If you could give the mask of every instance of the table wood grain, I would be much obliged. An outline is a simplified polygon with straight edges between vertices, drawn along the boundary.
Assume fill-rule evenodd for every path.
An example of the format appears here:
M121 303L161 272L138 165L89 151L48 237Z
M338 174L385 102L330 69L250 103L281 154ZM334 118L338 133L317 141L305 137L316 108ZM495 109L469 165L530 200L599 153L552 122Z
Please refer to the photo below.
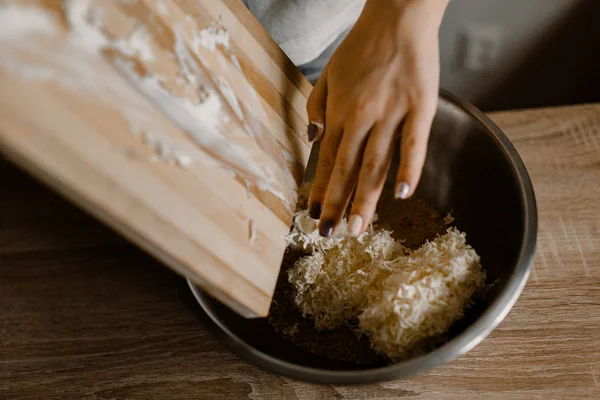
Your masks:
M0 161L0 399L324 399L397 399L406 397L429 399L471 399L600 398L600 105L579 106L499 113L491 115L512 140L525 161L534 183L539 206L540 232L534 270L524 292L508 317L484 342L459 359L417 377L383 384L356 387L312 385L271 375L245 363L217 343L188 308L180 279L166 268L8 164Z

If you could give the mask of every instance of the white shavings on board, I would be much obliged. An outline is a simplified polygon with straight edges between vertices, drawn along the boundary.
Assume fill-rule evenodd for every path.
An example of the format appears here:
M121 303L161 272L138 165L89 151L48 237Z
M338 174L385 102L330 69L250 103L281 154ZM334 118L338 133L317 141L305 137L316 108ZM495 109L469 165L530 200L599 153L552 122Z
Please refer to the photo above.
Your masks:
M227 81L221 77L215 75L214 79L221 92L233 110L240 120L244 120L244 116L239 102L235 93Z
M224 28L220 22L218 23L214 23L207 27L199 31L193 42L194 49L197 51L199 46L211 51L216 51L217 46L222 46L229 50L230 46L230 39L228 31Z
M154 135L145 131L142 134L142 140L150 149L153 157L151 159L155 159L170 164L174 163L184 169L191 165L193 161L192 157L183 151L174 144L172 142L169 138L164 135Z
M173 49L175 58L177 60L180 67L180 73L185 81L191 84L195 88L199 87L198 77L204 75L189 52L184 40L182 31L179 26L175 26L173 29L175 40Z
M127 56L137 56L143 61L150 61L154 58L149 32L141 25L127 37L112 40L103 33L103 9L101 3L90 0L65 0L66 19L70 28L67 40L55 40L52 48L40 48L39 42L31 39L36 35L59 39L63 31L55 17L40 8L17 5L0 6L0 48L0 65L28 79L46 80L53 81L70 90L88 90L94 98L114 103L115 94L131 96L129 92L118 88L117 79L112 83L102 77L91 59L109 48ZM110 60L128 77L130 82L162 109L172 122L176 123L210 154L213 161L228 171L233 171L232 176L241 178L245 181L252 180L252 185L260 190L269 192L290 208L290 202L284 188L296 186L289 169L279 167L275 161L265 163L256 148L249 149L243 137L240 144L222 132L224 122L223 102L212 88L202 102L196 103L172 93L162 85L165 79L159 75L138 76L132 64L117 56ZM219 45L225 50L229 50L229 34L219 22L201 30L196 30L194 20L190 19L193 32L199 32L191 38L193 47L215 51ZM181 41L173 56L186 80L200 91L204 90L198 82L202 77L202 54L197 52L193 58ZM128 106L135 104L137 100L120 106L123 114L131 125L144 125L146 131L149 124L138 123L138 110L130 110ZM232 97L228 96L227 100L236 113L240 111ZM236 58L229 52L223 55L231 60ZM253 140L257 141L254 132L246 132ZM278 175L286 180L283 184L278 181ZM91 55L86 58L82 53Z
M85 18L86 10L80 7L84 2L71 9L68 19L75 25L78 33L71 37L77 38L73 43L80 43L73 47L64 41L57 48L34 47L28 44L28 39L37 33L42 33L49 38L60 34L56 22L51 15L36 8L21 8L17 10L0 7L0 23L4 29L19 33L19 41L7 41L7 35L0 29L0 66L29 80L53 81L68 89L83 89L105 102L114 102L115 97L119 99L120 111L130 126L131 132L137 135L143 132L142 137L152 149L150 160L163 161L176 164L185 169L193 162L193 158L173 145L164 134L150 134L154 127L154 117L138 108L138 100L132 97L123 78L115 79L98 79L98 69L94 62L93 54L83 43L97 44L106 42L102 40L86 40L91 34L80 26L85 26L80 19ZM28 63L21 58L27 59L27 53L35 52L36 56L43 56L38 65ZM22 24L34 24L29 27ZM3 20L8 16L9 20ZM92 32L91 37L95 36Z
M69 40L83 48L93 52L98 52L109 43L107 37L99 30L102 10L98 7L93 7L94 0L67 0L65 5L67 20L71 28L71 33Z
M144 61L153 61L155 57L149 41L150 35L146 29L140 26L127 38L122 38L114 41L114 43L110 46L118 50L122 53L129 56L139 56Z
M40 46L39 36L59 39L60 31L58 22L53 15L38 8L31 8L14 5L0 7L0 65L28 80L39 81L51 80L68 89L84 89L107 103L117 97L124 114L132 119L141 118L147 120L152 118L136 107L138 102L127 88L123 79L98 79L99 69L95 63L96 59L86 43L94 44L100 42L80 33L86 30L79 29L79 34L72 33L69 38L77 44L81 41L81 45L72 46L70 42L62 41L54 41L55 47ZM84 24L77 20L81 14L80 5L87 2L75 2L77 6L68 18L77 26ZM16 31L20 40L13 40Z
M135 73L132 62L120 59L115 61L140 91L160 105L169 118L183 128L197 143L207 148L216 149L221 157L239 170L246 171L255 177L259 189L267 191L279 198L286 204L289 204L283 192L277 188L270 166L262 164L250 158L247 149L238 143L228 141L226 137L219 132L222 121L219 117L222 105L221 100L213 89L199 89L201 94L199 102L195 104L186 99L174 95L162 86L160 77L149 75L141 78Z
M81 47L93 52L98 52L105 48L115 49L128 56L138 56L144 61L153 61L155 57L150 44L150 34L144 27L138 26L131 35L125 38L120 38L116 40L109 40L100 28L103 17L103 10L92 0L67 0L66 8L67 12L67 19L71 28L71 33L70 40L76 43Z
M303 232L304 212L298 214L291 232L286 238L291 249L304 249L312 254L299 259L288 272L288 278L295 290L295 303L304 316L312 318L318 329L333 329L358 318L360 332L369 335L373 349L392 358L400 358L405 356L426 339L445 333L454 322L462 317L464 311L470 304L473 295L485 286L485 272L481 267L478 254L466 243L466 235L452 227L443 235L412 252L391 236L391 232L381 229L371 229L356 237L346 236L334 238L321 238L317 231Z

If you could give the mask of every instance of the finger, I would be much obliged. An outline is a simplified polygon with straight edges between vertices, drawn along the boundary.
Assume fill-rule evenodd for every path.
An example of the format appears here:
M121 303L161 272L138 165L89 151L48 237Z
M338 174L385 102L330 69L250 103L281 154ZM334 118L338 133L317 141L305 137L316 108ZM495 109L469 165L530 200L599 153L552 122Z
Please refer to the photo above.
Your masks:
M342 125L334 122L330 119L331 122L326 125L326 132L320 145L319 154L315 175L312 186L310 198L310 216L315 219L320 219L328 185L334 167L337 154L342 135Z
M321 140L324 132L325 119L327 95L327 66L321 76L313 88L307 102L307 110L309 121L307 132L309 142Z
M401 199L406 199L413 195L420 179L426 156L428 140L433 119L435 115L436 106L431 106L412 109L408 114L402 130L400 167L397 176L395 187L395 197Z
M348 232L353 235L357 235L364 231L365 228L371 220L375 212L377 204L387 177L387 172L390 166L393 152L393 146L395 131L398 123L394 121L387 121L377 123L372 130L366 145L361 166L355 195L348 223Z
M361 162L362 156L365 146L369 130L372 125L372 120L358 117L355 121L351 121L345 126L344 131L337 154L334 167L327 188L323 211L319 225L319 230L322 237L329 237L333 235L344 215L357 180Z

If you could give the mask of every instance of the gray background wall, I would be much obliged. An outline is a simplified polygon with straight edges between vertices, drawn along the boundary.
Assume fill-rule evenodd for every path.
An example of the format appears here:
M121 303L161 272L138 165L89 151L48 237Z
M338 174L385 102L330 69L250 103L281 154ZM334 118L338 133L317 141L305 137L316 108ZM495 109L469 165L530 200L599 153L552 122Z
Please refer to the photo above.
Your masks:
M470 101L483 110L495 110L600 101L600 0L452 0L446 14L440 31L441 63L441 86L446 89Z

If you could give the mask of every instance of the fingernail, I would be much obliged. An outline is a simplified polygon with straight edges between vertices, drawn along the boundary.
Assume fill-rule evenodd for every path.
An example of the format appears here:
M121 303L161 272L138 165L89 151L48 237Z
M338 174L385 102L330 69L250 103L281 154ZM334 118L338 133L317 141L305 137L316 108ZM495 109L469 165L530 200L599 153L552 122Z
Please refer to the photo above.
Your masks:
M310 123L308 127L308 138L310 142L311 142L315 140L320 140L324 129L324 125L321 123L314 121L310 121Z
M309 142L313 142L316 138L318 133L318 129L316 125L312 123L311 123L308 125L307 132Z
M351 235L355 236L359 235L362 228L363 222L363 218L359 215L351 215L349 219L348 227L348 231Z
M323 220L319 223L319 234L323 237L328 238L332 236L335 224L334 225L334 221L327 219Z
M321 215L322 211L322 207L323 208L321 203L316 202L312 204L310 209L309 216L314 219L319 219Z
M410 191L410 188L407 182L402 182L397 185L397 187L395 193L395 198L398 199L405 199L407 198Z

